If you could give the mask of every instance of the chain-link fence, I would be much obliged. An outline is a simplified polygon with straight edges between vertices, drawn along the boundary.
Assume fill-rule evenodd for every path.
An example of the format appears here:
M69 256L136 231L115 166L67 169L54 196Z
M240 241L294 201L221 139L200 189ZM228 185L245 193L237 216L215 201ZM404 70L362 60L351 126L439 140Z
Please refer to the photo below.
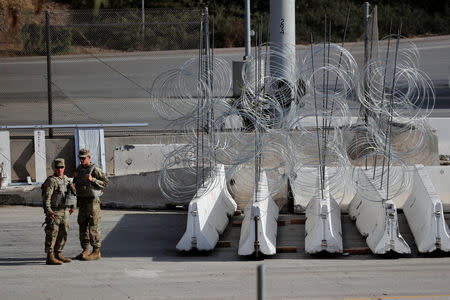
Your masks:
M0 125L27 125L48 124L50 119L53 124L86 124L134 123L149 122L148 127L131 131L157 131L171 129L169 125L163 122L153 111L149 98L151 84L158 75L169 69L178 67L187 59L198 55L202 22L207 15L203 9L153 9L151 10L86 10L54 11L47 13L24 13L19 16L18 24L13 27L7 15L0 12L0 39L4 40L0 68ZM54 133L63 132L56 129Z

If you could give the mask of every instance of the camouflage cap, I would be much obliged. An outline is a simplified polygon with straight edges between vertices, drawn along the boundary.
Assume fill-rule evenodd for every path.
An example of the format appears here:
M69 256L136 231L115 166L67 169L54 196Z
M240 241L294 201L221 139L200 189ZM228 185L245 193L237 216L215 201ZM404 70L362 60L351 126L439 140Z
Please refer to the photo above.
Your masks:
M80 149L78 155L79 158L84 158L90 155L90 153L89 149L82 148L84 149Z
M54 167L65 167L65 160L62 158L57 158L53 161Z

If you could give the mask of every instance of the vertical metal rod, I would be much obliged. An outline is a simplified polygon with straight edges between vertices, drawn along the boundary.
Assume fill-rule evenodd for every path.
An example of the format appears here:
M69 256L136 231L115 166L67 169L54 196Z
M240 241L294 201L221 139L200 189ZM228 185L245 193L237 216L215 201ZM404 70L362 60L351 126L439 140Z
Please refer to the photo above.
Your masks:
M206 118L205 123L206 128L207 132L206 133L208 137L208 142L212 141L211 140L211 125L212 117L211 112L212 114L211 91L212 86L211 79L210 42L209 35L209 14L208 7L206 7L205 10L205 70L204 68L205 75L204 77L206 82L205 83L206 88L205 93L205 102L208 110L206 114L204 114ZM211 157L209 157L209 161L210 173L212 165ZM212 151L208 151L208 155L210 155ZM202 151L203 154L203 148Z
M257 299L260 300L264 300L265 296L265 292L264 277L265 269L263 264L257 266Z
M364 15L365 28L364 33L364 65L365 67L368 61L368 30L369 12L369 8L370 4L367 2L365 2L364 5L365 6Z
M202 90L201 92L202 87L201 85L202 63L202 59L203 37L203 11L202 14L202 18L200 22L199 53L199 67L198 72L197 95L198 98L197 103L197 125L196 154L196 184L197 190L200 185L199 182L199 172L200 174L199 165L199 150L200 128L201 124L200 123L200 101Z
M327 121L325 118L323 133L324 138L323 141L323 165L322 169L323 177L322 175L323 186L322 188L324 189L326 177L325 179L326 152L327 154L327 131L328 133L327 125ZM325 117L328 117L328 104L329 82L329 71L327 68L326 77L326 85L325 89L326 93L325 107L324 114ZM328 41L327 66L329 66L330 58L330 52L331 30L331 18L329 21L329 29L328 34L329 36Z
M396 75L396 69L398 54L399 44L401 31L402 29L402 22L400 25L400 29L398 30L396 48L394 63L394 70L392 82L392 88L390 100L390 112L389 133L389 142L388 159L387 172L387 176L386 181L387 179L386 190L386 200L390 199L389 198L390 168L391 152L391 148L392 140L391 142L392 132L392 122L393 116L392 118L393 101L395 89L395 87L396 81L395 83Z
M263 44L262 37L262 33L263 25L262 18L261 16L259 20L258 33L259 37L258 50L258 56L259 61L258 66L258 81L259 89L260 93L263 93L263 87L261 82L262 66L262 42ZM262 141L263 132L262 129L259 133L259 140L258 144L260 145L260 149L258 152L258 181L259 183L261 169L262 157L262 145L261 147ZM262 115L262 105L258 105L259 109L259 114Z
M392 30L392 18L390 21L389 35L387 48L386 55L385 66L382 90L381 101L382 106L384 102L385 92L386 81L387 67L388 59L389 55L390 43L390 38ZM375 179L375 175L377 163L377 156L375 156L374 170L373 173L373 179ZM381 180L383 176L385 159L385 155L383 155L382 166L382 174ZM385 140L384 153L386 152L386 142L387 136ZM381 181L380 186L380 190L382 186L382 179ZM382 124L382 120L380 119L379 121L381 125Z
M371 39L370 44L369 61L371 61L373 56L373 46L374 38L373 34L374 34L375 21L374 17L376 9L377 11L377 7L376 4L372 10L371 27L371 33L370 37Z
M314 62L313 43L313 39L312 34L311 32L310 37L311 52L312 66L313 87L314 103L315 112L316 128L316 133L317 137L319 162L321 162L321 156L320 145L319 132L318 118L317 107L317 103L315 87L315 73ZM319 179L321 183L322 181L322 174L320 171L320 166L319 169ZM321 187L321 197L323 200L323 190Z
M370 15L369 7L370 5L367 1L363 4L365 5L364 16L365 25L364 36L364 67L366 71L364 75L364 96L366 95L367 85L367 74L368 54L368 29L369 13ZM365 112L364 117L366 128L368 124L368 120L367 109L364 109ZM368 161L367 156L366 155L365 164L365 168L367 171L367 167Z
M46 33L47 67L47 77L48 99L48 124L51 125L53 124L52 91L52 84L51 61L51 37L50 18L50 14L48 10L45 12L46 24ZM51 127L49 130L49 138L53 138L53 130Z
M250 20L250 0L245 0L245 55L243 59L246 60L250 58L251 54L251 38L250 31L251 33Z
M325 13L324 24L324 31L323 52L323 67L322 98L322 133L321 131L322 137L322 146L324 143L324 137L325 137L323 132L325 128L325 104L326 100L325 100L326 76L326 51L327 29L327 16ZM322 156L320 160L320 171L323 175L323 157L324 153L322 151ZM321 188L323 191L324 180L323 176L321 176Z
M145 0L142 0L141 3L142 19L142 45L144 48L145 40L145 3L144 5Z
M341 47L343 48L345 43L347 30L348 26L350 10L350 6L348 6L346 20L343 37L342 41L342 45ZM332 101L332 104L330 118L330 123L331 121L331 117L333 116L334 106L335 101ZM338 68L340 68L342 60L342 56L343 54L341 50L338 64ZM338 80L338 76L336 76L334 88L334 92L336 92Z
M258 159L258 148L259 135L258 133L259 127L259 83L258 73L259 67L258 69L259 59L258 46L259 40L257 35L255 38L255 88L254 96L255 118L255 123L254 127L255 133L254 140L255 138L255 155L254 162L255 160L254 173L255 171L254 178L254 196L255 202L258 201L257 195L258 189L259 180Z
M382 100L382 105L384 104L385 90L386 85L387 69L390 47L390 43L392 28L392 18L390 21L390 25L388 42L386 54L385 66L383 84L382 95L381 102ZM382 168L381 174L380 189L382 188L383 184L384 171L385 159L385 155L383 155ZM385 139L384 152L382 153L386 153L387 141L387 129L386 131L386 135Z
M211 44L212 42L211 51L211 64L210 62L211 70L211 97L214 97L214 39L215 37L214 35L215 31L214 32L215 23L214 25L215 17L213 17L212 24L212 33ZM215 118L214 115L214 98L212 98L211 113L211 125L212 143L212 147L215 147L216 135L216 133L213 127ZM213 163L215 166L216 162L216 151L212 151L212 157Z

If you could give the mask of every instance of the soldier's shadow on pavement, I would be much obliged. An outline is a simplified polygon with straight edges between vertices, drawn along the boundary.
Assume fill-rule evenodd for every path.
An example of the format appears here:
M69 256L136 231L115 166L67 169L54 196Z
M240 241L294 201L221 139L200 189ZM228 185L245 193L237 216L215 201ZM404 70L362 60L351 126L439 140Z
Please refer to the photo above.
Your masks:
M43 257L33 258L0 258L0 266L29 265L41 265L45 264L45 256L41 256Z
M147 257L151 258L155 261L197 261L195 260L208 261L239 260L237 253L237 249L223 248L205 252L178 252L175 247L184 233L186 228L187 215L178 213L174 214L135 214L132 213L124 215L111 231L105 236L102 242L102 257Z

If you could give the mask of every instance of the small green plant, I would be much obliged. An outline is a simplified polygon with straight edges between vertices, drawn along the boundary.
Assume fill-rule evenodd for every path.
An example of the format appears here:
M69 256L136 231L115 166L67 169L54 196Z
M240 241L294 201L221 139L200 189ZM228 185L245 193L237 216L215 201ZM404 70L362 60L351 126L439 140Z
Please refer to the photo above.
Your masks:
M23 45L23 49L26 55L46 55L46 35L44 26L36 23L25 23L22 27L20 34ZM51 50L52 54L62 54L69 53L72 40L72 34L70 29L66 28L51 28Z

